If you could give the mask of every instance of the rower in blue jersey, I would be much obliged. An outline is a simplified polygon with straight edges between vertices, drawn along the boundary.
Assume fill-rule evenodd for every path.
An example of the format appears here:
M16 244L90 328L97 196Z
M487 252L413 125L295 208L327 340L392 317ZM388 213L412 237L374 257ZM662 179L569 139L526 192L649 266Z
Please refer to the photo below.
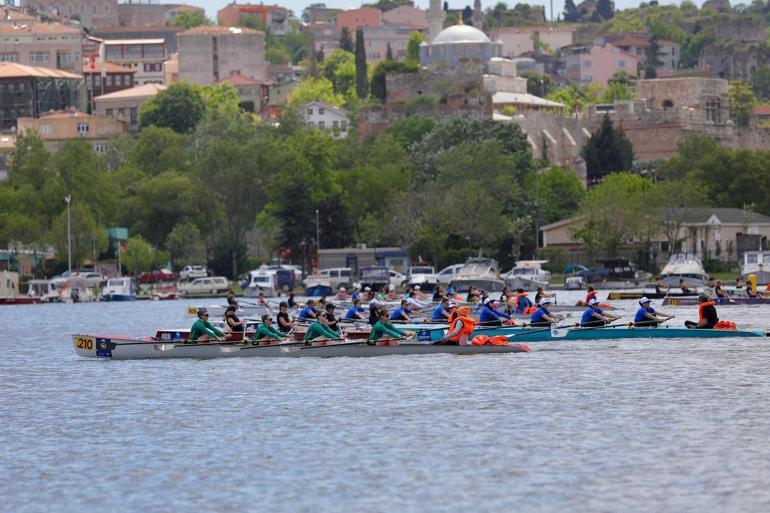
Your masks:
M409 314L413 313L408 307L407 300L402 300L399 308L395 309L390 316L390 321L410 321Z
M530 326L548 326L564 318L563 316L553 313L548 310L548 305L552 302L551 298L544 298L540 300L538 309L533 313L530 319Z
M519 288L514 296L514 305L516 313L527 313L528 311L533 305L532 301L529 298L527 293L521 288Z
M439 305L435 308L433 313L432 320L435 321L448 322L451 312L450 301L448 297L443 297Z
M598 308L600 304L598 299L593 298L589 300L589 306L583 313L580 324L581 327L591 327L602 326L612 321L619 319L621 317L606 313L602 309Z
M298 317L299 319L312 320L317 320L317 313L315 309L315 301L311 299L307 301L306 306L299 312Z
M353 304L351 308L347 310L344 319L365 320L366 316L364 315L365 309L361 306L361 302L359 298L353 299Z
M634 326L649 326L656 327L661 323L675 317L658 311L652 308L650 299L646 297L642 297L639 301L640 307L637 311L634 318Z
M488 297L485 301L479 317L479 325L490 326L501 326L503 323L502 318L510 322L510 316L503 312L496 310L495 300Z

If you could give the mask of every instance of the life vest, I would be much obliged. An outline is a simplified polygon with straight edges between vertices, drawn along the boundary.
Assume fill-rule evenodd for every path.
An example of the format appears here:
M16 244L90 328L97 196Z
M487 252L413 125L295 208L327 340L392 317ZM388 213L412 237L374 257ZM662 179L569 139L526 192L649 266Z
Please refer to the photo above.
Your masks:
M492 337L491 338L485 335L476 335L471 342L472 345L477 346L498 346L509 345L506 335L500 335Z
M720 320L715 326L714 329L725 330L736 330L737 326L735 322L729 321Z
M457 308L453 308L451 311L449 316L447 320L448 324L452 325L457 318L458 316Z
M598 293L594 290L587 293L585 299L585 303L587 304L589 303L591 299L595 298L597 294Z
M528 295L525 291L521 293L516 293L513 298L513 304L514 308L518 308L519 306L519 298L521 297L525 297Z
M490 338L486 335L478 335L472 339L471 344L475 346L482 346L487 344Z
M528 308L527 308L525 312L523 313L530 315L534 314L536 312L537 308L533 306Z
M700 303L698 312L700 321L704 321L705 319L703 313L704 308L708 307L709 306L714 306L717 304L716 303L712 301L707 301L709 302Z
M469 317L457 317L454 321L450 330L451 333L456 327L458 322L462 322L462 328L453 338L449 339L453 341L459 342L463 335L469 336L474 332L475 326L476 321Z

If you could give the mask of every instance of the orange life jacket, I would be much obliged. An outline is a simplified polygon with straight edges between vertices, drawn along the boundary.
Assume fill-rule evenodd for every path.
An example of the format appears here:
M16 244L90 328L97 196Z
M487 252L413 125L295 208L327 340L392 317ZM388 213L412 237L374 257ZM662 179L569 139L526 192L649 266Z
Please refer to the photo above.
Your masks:
M529 295L525 292L521 292L523 293L516 293L513 298L513 304L514 308L518 308L519 306L519 298L528 296Z
M595 290L587 293L585 299L585 303L588 304L590 300L596 297L597 293Z
M458 333L449 340L459 342L463 335L467 335L468 337L474 332L475 326L476 321L469 317L457 317L454 321L450 330L450 332L455 330L458 323L462 322L462 327Z
M715 325L714 329L723 330L735 330L738 328L737 327L736 323L732 321L727 321L721 320Z
M453 308L451 311L447 321L450 325L454 323L454 322L457 318L458 314L457 308Z
M704 320L703 309L706 307L710 306L714 306L717 304L716 303L712 301L708 301L703 303L699 305L699 310L698 312L699 316L699 320L702 321Z

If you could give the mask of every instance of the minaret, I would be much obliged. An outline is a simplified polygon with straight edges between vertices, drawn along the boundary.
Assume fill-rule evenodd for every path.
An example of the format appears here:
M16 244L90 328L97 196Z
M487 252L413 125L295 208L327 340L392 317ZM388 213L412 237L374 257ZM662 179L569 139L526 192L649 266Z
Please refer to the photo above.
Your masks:
M439 33L443 30L443 26L446 16L446 14L441 7L441 0L430 0L429 10L426 13L426 17L429 27L428 43L431 43Z
M474 27L480 30L483 30L483 15L481 9L481 0L475 0L474 3L473 15L471 19Z

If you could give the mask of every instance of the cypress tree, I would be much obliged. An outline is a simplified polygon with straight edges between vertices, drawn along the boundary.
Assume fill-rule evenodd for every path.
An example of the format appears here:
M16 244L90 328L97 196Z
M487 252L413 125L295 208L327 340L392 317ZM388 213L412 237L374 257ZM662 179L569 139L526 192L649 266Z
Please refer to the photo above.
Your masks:
M578 21L578 12L575 4L573 0L565 0L564 9L564 21L566 22L573 23Z
M588 183L593 184L600 182L606 175L612 172L631 171L634 157L632 144L621 128L615 129L609 116L605 114L601 126L598 131L591 135L580 153L586 164Z
M356 32L355 49L356 86L356 93L359 98L366 98L369 89L366 58L363 30L359 28Z
M388 61L394 61L392 49L390 43L387 43L387 48L385 60Z
M340 34L340 40L339 45L340 49L347 51L352 53L354 51L354 47L351 35L349 30L347 27L343 27Z

